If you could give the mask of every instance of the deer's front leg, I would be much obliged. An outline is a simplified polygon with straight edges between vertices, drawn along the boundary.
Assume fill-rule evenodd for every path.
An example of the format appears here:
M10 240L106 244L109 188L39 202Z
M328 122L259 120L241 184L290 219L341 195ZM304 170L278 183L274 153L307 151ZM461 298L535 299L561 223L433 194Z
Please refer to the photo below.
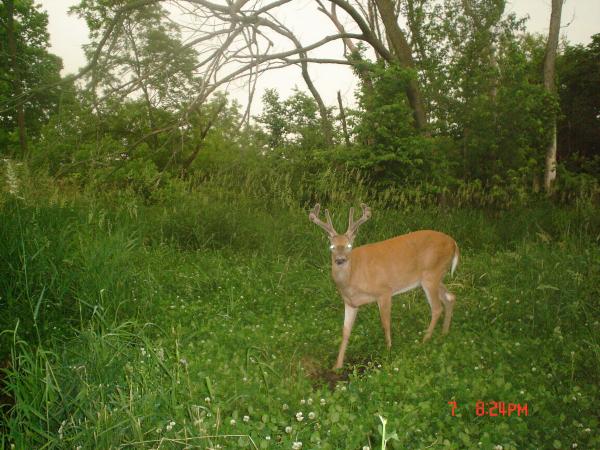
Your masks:
M345 313L342 340L339 351L337 361L333 369L340 369L343 365L346 350L351 332L358 310L359 309L345 304Z
M377 300L380 316L382 327L384 331L385 339L388 350L391 348L391 312L392 302L391 295L385 295Z

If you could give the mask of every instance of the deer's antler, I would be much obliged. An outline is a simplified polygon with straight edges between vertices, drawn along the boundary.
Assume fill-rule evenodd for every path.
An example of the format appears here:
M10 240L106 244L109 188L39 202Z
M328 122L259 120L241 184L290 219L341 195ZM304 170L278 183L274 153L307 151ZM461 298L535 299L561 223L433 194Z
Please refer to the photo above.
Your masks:
M321 205L317 203L314 207L309 214L309 218L312 222L321 227L328 233L330 237L332 237L338 234L334 228L332 222L329 212L326 208L325 214L328 223L325 223L319 219L320 206Z
M352 207L350 208L349 217L349 222L348 229L346 235L351 238L355 238L354 237L359 227L371 217L371 209L365 204L361 202L362 214L360 219L356 222L354 222L354 208Z

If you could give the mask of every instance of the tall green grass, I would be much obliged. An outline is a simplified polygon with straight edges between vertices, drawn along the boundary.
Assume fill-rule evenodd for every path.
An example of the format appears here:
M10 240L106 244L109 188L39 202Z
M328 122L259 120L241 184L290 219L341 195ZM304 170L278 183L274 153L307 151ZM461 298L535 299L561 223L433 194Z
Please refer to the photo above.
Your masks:
M379 448L416 448L571 448L599 447L597 406L600 369L599 297L600 223L597 206L583 198L569 207L541 201L492 209L434 202L434 198L392 190L374 195L361 181L348 174L323 179L321 187L282 173L260 178L232 174L184 182L171 180L149 197L126 191L77 191L49 180L22 179L22 200L9 193L2 194L0 232L0 353L6 364L2 390L11 399L2 411L2 446L20 448L288 448L301 441L304 448ZM456 275L446 283L458 297L451 334L442 340L438 329L431 344L419 343L430 315L422 292L414 291L398 297L394 302L392 351L386 352L375 306L362 308L348 350L350 365L339 381L329 373L340 339L342 304L330 278L326 238L307 220L308 207L318 200L332 210L337 229L345 228L348 207L366 201L374 208L373 218L361 228L360 244L421 228L434 228L451 234L461 246L462 258ZM477 417L474 406L479 399L529 404L528 417ZM451 416L448 401L458 402L457 416ZM384 433L379 416L387 420Z

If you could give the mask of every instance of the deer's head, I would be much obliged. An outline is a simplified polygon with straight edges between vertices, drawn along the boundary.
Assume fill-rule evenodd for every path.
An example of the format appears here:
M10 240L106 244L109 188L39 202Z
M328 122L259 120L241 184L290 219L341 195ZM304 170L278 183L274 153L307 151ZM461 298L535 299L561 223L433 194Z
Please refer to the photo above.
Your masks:
M309 220L324 229L327 233L330 240L330 248L333 263L339 266L345 265L350 259L353 243L359 227L371 217L371 211L369 207L363 203L361 206L363 212L361 217L358 221L354 222L354 208L350 208L348 229L344 234L340 234L334 229L330 215L326 208L325 213L327 224L319 219L320 205L317 203L309 215Z

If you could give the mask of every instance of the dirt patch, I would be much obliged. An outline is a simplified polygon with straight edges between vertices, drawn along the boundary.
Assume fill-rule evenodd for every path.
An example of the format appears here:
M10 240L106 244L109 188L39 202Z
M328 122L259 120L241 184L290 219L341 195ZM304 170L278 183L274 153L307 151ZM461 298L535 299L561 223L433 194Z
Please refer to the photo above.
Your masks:
M359 376L365 373L373 363L369 360L360 360L350 361L341 369L335 370L323 365L323 362L309 356L305 356L300 359L300 364L303 369L304 374L311 380L314 387L318 388L326 385L331 390L335 389L337 383L341 381L347 381L351 375L355 374Z

